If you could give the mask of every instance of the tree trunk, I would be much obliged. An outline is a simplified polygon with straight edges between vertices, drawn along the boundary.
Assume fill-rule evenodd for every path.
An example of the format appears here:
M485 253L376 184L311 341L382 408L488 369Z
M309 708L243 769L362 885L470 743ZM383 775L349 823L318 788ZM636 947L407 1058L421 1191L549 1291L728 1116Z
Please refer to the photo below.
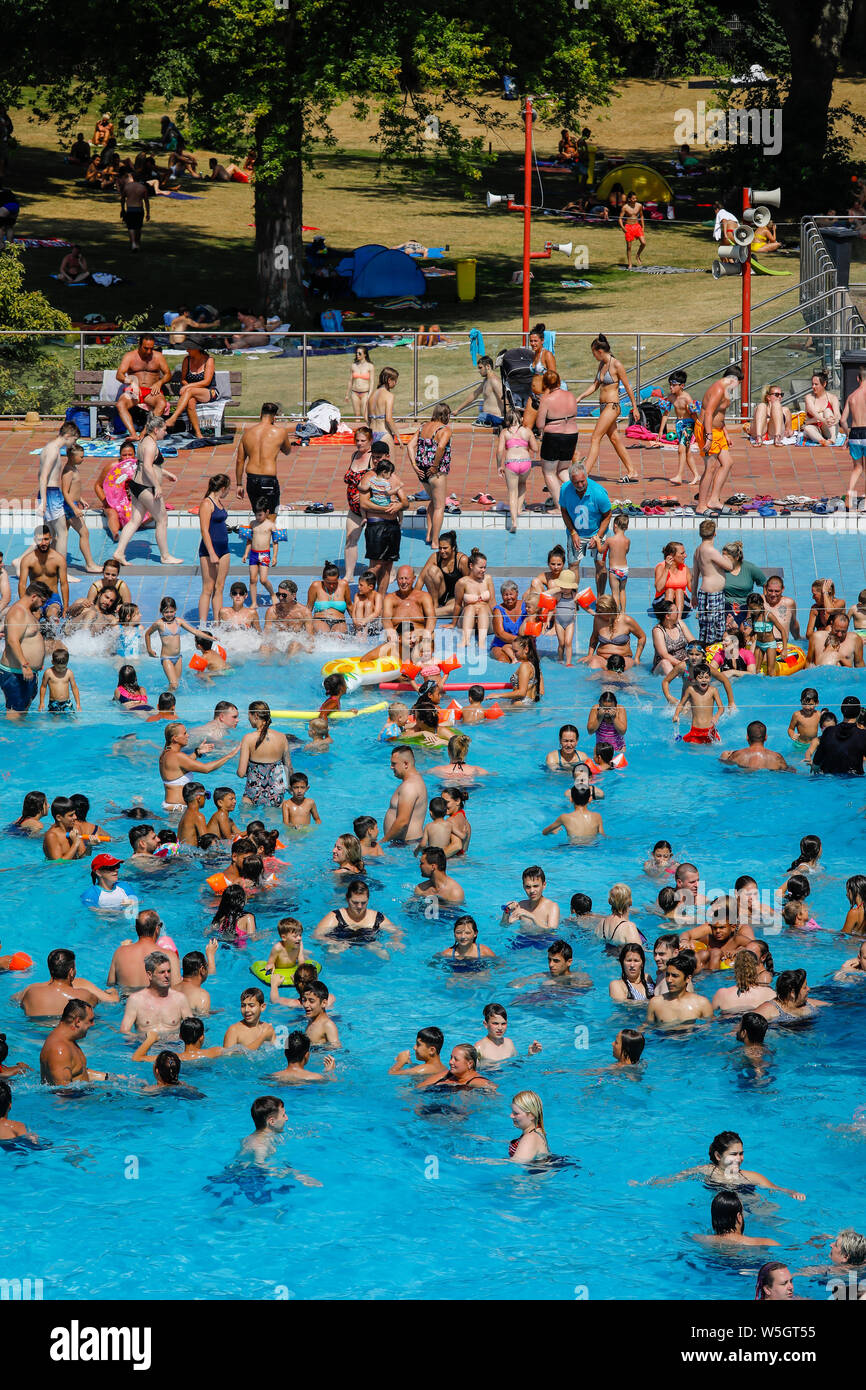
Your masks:
M828 113L832 100L832 91L849 25L857 0L771 0L771 6L789 43L791 80L783 111L783 158L788 169L799 167L814 172L822 167L828 132Z
M304 256L302 236L302 163L301 158L302 124L299 111L289 122L282 118L277 125L272 115L261 117L254 132L258 171L266 161L265 151L268 144L272 149L276 139L283 152L282 167L274 178L257 177L254 187L254 208L259 308L267 314L279 315L281 321L301 328L306 322L306 311L302 279Z

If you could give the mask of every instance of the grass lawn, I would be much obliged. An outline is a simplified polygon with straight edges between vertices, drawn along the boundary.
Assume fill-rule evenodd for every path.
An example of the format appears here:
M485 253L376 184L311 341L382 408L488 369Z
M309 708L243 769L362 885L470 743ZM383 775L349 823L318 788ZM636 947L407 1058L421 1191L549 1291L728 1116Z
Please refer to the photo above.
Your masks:
M485 189L522 195L522 128L516 124L488 133L495 164L469 196L452 181L409 166L380 166L372 139L373 123L356 122L346 106L333 115L339 149L321 151L305 184L304 221L320 229L331 248L342 253L368 241L392 244L411 237L430 245L449 244L451 257L476 257L478 298L468 305L457 302L455 279L433 280L423 310L376 311L376 322L393 331L437 323L449 333L451 344L421 354L420 400L430 400L473 379L464 343L471 327L480 325L489 351L520 330L521 289L508 283L522 256L522 215L484 207ZM53 128L29 122L26 111L14 111L16 140L9 180L23 202L18 235L63 237L81 243L91 268L123 276L120 286L69 288L52 278L63 253L38 248L24 252L28 287L39 289L76 321L92 311L161 325L163 311L182 303L211 302L224 310L255 302L251 187L243 185L184 184L200 201L154 198L142 254L130 254L115 195L91 193L63 160ZM739 313L740 280L713 280L709 274L629 275L625 270L623 240L618 228L579 228L559 218L537 215L533 221L533 250L541 250L546 238L587 247L588 269L576 269L565 255L533 263L532 316L561 331L607 334L625 363L634 365L636 331L690 334ZM669 172L676 109L713 96L684 83L628 82L609 107L589 118L596 144L608 155L641 159ZM649 223L646 263L709 269L716 245L698 222ZM234 359L245 375L244 409L273 393L289 410L300 401L300 361ZM325 394L341 402L348 373L345 357L310 359L308 399ZM570 382L589 375L587 346L563 341L560 357ZM542 173L544 205L558 206L573 194L570 175ZM793 255L783 261L792 278L755 280L755 301L797 284L798 260ZM142 138L155 136L164 106L152 98L139 122ZM559 131L537 125L536 151L540 157L554 153ZM863 84L844 81L834 95L864 110ZM400 348L387 356L411 379L411 352ZM589 279L591 289L566 289L562 280ZM501 102L498 107L515 123L518 104ZM663 344L643 343L643 357L658 352ZM797 245L796 226L785 229L789 245ZM81 125L89 137L97 107ZM670 371L674 357L653 365ZM204 169L210 151L197 151ZM699 198L712 201L709 184ZM533 201L543 196L535 180Z

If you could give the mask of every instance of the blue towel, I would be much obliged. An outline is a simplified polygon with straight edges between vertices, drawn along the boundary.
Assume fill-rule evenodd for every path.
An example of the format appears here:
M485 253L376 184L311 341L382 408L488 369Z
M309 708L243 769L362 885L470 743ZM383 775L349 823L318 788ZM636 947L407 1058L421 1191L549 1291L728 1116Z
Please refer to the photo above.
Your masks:
M556 331L554 330L546 330L544 334L543 346L545 350L555 353Z
M470 352L473 365L476 366L480 357L486 355L484 340L480 329L472 328L470 335Z

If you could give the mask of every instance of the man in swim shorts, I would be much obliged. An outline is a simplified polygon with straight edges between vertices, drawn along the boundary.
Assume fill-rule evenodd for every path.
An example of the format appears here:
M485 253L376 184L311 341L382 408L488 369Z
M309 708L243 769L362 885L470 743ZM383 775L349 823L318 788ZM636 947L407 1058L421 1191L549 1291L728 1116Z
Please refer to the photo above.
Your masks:
M5 646L0 662L0 685L6 702L7 718L17 719L26 714L37 695L38 677L45 660L45 642L36 617L52 594L45 584L33 581L27 588L23 596L10 606L5 616Z
M688 990L689 982L695 971L695 960L691 954L680 952L665 963L665 988L660 991L657 983L656 992L650 1000L646 1016L648 1022L690 1022L713 1017L713 1010L709 1000L705 996Z
M193 754L211 751L233 735L238 725L239 713L237 706L230 702L222 700L215 704L213 719L202 725L188 729L188 742L184 751Z
M479 426L486 426L498 429L504 424L503 392L500 379L495 370L493 359L488 356L480 356L477 363L477 370L481 379L472 392L452 413L456 416L474 402L478 401L478 414L474 423Z
M85 1055L79 1045L95 1022L93 1009L90 1004L78 999L71 999L65 1006L59 1022L46 1038L40 1053L40 1074L42 1083L57 1086L64 1086L72 1083L106 1079L107 1073L90 1069Z
M77 426L71 422L66 422L60 428L56 437L46 443L40 451L39 462L38 483L40 507L44 522L54 526L61 524L66 532L64 502L61 486L61 475L64 464L63 452L79 438L80 432Z
M75 966L75 953L69 949L57 948L48 953L47 962L50 977L48 981L31 983L22 993L18 1002L26 1017L60 1017L70 999L76 998L93 1006L98 1001L116 1004L119 997L116 990L104 991L90 981L77 976Z
M170 938L163 936L164 925L158 913L152 909L144 909L138 915L135 922L136 940L123 942L114 952L109 968L107 982L109 986L115 984L124 992L142 989L149 983L144 961L157 947L158 942L167 943L162 947L169 956L172 969L172 985L178 985L181 979L180 962L176 950L169 950Z
M767 726L761 721L756 720L749 723L746 730L748 746L742 749L725 751L720 756L720 761L738 766L748 770L794 771L781 754L765 747L767 735Z
M733 363L722 377L703 394L701 418L695 422L694 437L704 461L698 495L696 510L699 515L710 509L721 509L723 502L721 492L732 466L730 443L725 428L726 408L731 404L734 391L743 378L742 368Z
M609 495L599 482L589 479L585 468L579 462L573 464L569 471L569 481L561 489L559 501L562 518L568 533L567 547L569 564L577 574L580 561L590 551L595 551L596 591L599 596L605 592L607 583L606 563L601 543L610 524L612 512Z
M420 839L426 814L428 799L424 781L416 769L414 752L411 747L394 748L390 761L392 772L400 784L392 797L385 815L383 829L382 843L411 842Z
M702 521L699 526L700 543L694 554L692 578L692 591L697 597L696 609L698 621L700 642L706 647L721 641L724 635L726 619L724 586L726 573L733 569L733 560L716 548L714 540L717 528L714 520L709 518Z
M51 531L48 525L44 524L34 531L34 544L20 558L18 565L18 589L19 599L23 596L28 585L38 582L48 588L48 597L42 608L43 616L50 621L56 621L69 607L69 591L66 558L53 547Z
M145 220L150 221L150 191L148 185L138 181L131 173L119 179L120 205L120 220L124 222L128 231L131 251L141 251L141 231Z
M277 425L275 419L281 408L277 402L264 402L261 407L259 424L245 426L239 439L234 459L238 499L244 496L243 479L246 470L246 491L253 512L259 504L264 506L270 519L274 522L280 503L280 489L277 477L277 453L288 454L291 448L289 427Z
M857 510L858 502L858 484L864 471L866 456L866 367L859 367L858 372L858 386L847 398L840 422L840 427L847 436L849 453L853 466L848 485L846 497L846 508Z
M168 412L168 403L163 391L171 376L171 372L162 353L156 350L154 336L146 333L140 336L138 346L124 354L116 372L116 379L120 384L115 407L128 433L129 440L133 442L139 438L131 412L134 406L161 416Z
M396 578L396 591L386 593L383 602L383 625L386 641L394 652L401 653L401 644L405 644L412 635L423 631L434 632L436 624L436 613L431 595L417 584L415 571L409 564L398 567Z

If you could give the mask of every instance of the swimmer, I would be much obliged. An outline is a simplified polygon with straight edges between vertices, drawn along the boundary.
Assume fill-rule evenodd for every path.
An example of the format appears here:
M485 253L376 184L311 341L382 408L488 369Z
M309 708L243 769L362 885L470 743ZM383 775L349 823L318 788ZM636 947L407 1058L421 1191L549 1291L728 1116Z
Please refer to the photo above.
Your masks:
M723 1131L714 1137L709 1147L709 1162L691 1167L666 1177L654 1178L642 1183L631 1179L630 1185L665 1186L689 1177L699 1176L712 1183L726 1187L736 1187L747 1184L784 1193L798 1201L805 1201L805 1194L779 1186L760 1173L742 1168L744 1153L743 1141L737 1132Z
M623 945L628 943L638 945L641 941L641 935L637 927L627 916L632 904L632 896L630 888L625 883L617 883L612 886L608 895L608 902L611 908L611 913L601 918L595 926L596 934L606 943Z
M276 972L292 970L299 964L305 961L303 942L303 925L294 917L284 917L277 923L278 941L271 946L264 972L271 978L272 987L275 981L279 987L280 981Z
M698 1234L691 1236L694 1240L710 1245L722 1242L727 1245L748 1246L779 1246L778 1241L765 1237L754 1237L745 1235L745 1222L743 1206L739 1197L735 1192L721 1191L716 1194L711 1203L711 1222L714 1234Z
M354 818L353 825L353 830L359 842L364 859L375 857L384 857L384 852L378 841L379 831L378 823L373 816L361 816Z
M572 971L573 952L570 944L558 938L548 949L548 973L538 974L512 982L512 987L516 989L523 988L532 983L543 982L547 984L555 983L557 987L579 988L583 989L592 987L592 981L586 973Z
M51 802L51 812L54 822L43 838L42 847L45 858L51 862L73 860L81 857L88 852L87 840L82 834L77 823L77 815L71 798L57 797Z
M12 1102L12 1091L6 1080L0 1080L0 1143L25 1138L36 1141L37 1136L31 1133L25 1123L11 1120L9 1116Z
M646 1041L642 1033L637 1030L629 1029L621 1029L615 1037L612 1046L613 1057L617 1066L633 1066L638 1064L641 1060Z
M240 1153L246 1155L250 1155L258 1164L266 1164L276 1151L278 1137L284 1130L287 1118L283 1102L274 1096L263 1096L255 1099L251 1106L251 1115L254 1126L254 1132L242 1141Z
M454 836L447 818L447 805L444 798L438 796L431 799L428 806L430 820L426 823L420 840L413 853L417 856L430 847L444 850L446 858L449 857L449 847L453 846L451 853L459 852L461 848L460 842Z
M49 807L47 798L44 792L34 790L26 793L23 799L22 810L18 818L9 825L9 831L32 836L41 836L44 832L43 818L49 814Z
M788 736L798 749L805 751L813 739L818 738L820 714L824 712L819 710L819 696L816 689L807 686L800 694L800 708L792 712L787 730Z
M420 870L426 877L414 889L415 896L440 902L458 905L463 904L465 897L463 887L446 873L446 854L441 848L428 847L421 852L419 863Z
M517 1048L511 1039L506 1035L507 1025L507 1012L500 1003L490 1003L484 1006L483 1017L486 1029L486 1035L475 1044L475 1049L480 1059L490 1062L501 1062L518 1056ZM527 1055L532 1056L542 1051L540 1042L534 1041L529 1045Z
M190 668L194 670L199 678L204 679L214 675L224 675L231 669L228 665L224 649L216 645L212 634L205 630L196 633L194 637L194 643L196 655L190 660Z
M799 851L787 872L789 873L807 874L821 869L820 858L822 851L822 843L819 836L811 834L807 834L800 839Z
M79 1044L95 1021L92 1005L73 997L66 1005L58 1023L47 1036L40 1053L40 1075L42 1083L57 1086L65 1086L77 1082L106 1079L108 1074L88 1067L87 1059Z
M328 987L320 979L307 984L300 996L300 1002L306 1018L306 1035L312 1045L325 1045L337 1049L341 1047L340 1037L336 1026L326 1013L329 995Z
M578 742L579 736L577 727L572 724L564 724L559 731L559 747L546 755L545 766L552 771L572 771L575 767L583 765L586 761L585 756L578 748Z
M495 957L495 952L487 946L478 942L478 927L475 919L468 915L457 918L453 928L453 944L439 953L444 958L454 961L478 960Z
M392 945L402 950L402 936L398 928L380 911L372 909L369 904L369 887L362 878L353 878L348 884L346 890L346 907L332 910L325 915L312 932L315 939L325 941L334 952L344 951L354 944L367 946L375 953L387 959L387 953L377 938L381 930L392 936Z
M757 959L750 950L739 950L733 960L733 973L736 984L718 989L712 1000L713 1010L718 1010L722 1013L737 1013L741 1014L754 1011L761 1005L774 998L775 992L772 988L758 983L759 967Z
M652 997L654 990L654 982L646 973L646 955L642 945L634 941L630 941L622 946L618 956L621 972L620 978L611 980L609 984L609 996L617 1003L631 1002L645 1003Z
M157 658L150 639L154 633L158 633L161 645L160 658L162 667L171 689L177 690L182 673L182 657L180 647L180 635L182 630L194 635L204 635L199 629L194 627L185 620L177 617L177 605L173 598L166 596L160 601L159 607L160 617L146 629L144 637L147 654L152 658Z
M767 1020L761 1015L751 1010L741 1016L735 1035L736 1039L744 1045L744 1055L749 1062L759 1064L763 1062L766 1049L764 1043L765 1035L769 1025Z
M347 874L357 877L366 873L359 842L354 835L344 834L338 836L332 851L333 871L339 874Z
M511 1100L511 1121L520 1132L519 1138L512 1140L509 1145L509 1161L516 1163L530 1163L549 1156L549 1147L544 1127L543 1108L540 1096L534 1091L527 1090L518 1092Z
M265 1008L264 996L261 990L255 987L250 987L242 991L240 999L241 1020L230 1025L224 1036L223 1047L227 1049L237 1047L253 1051L258 1050L263 1044L277 1041L273 1026L260 1018Z
M198 951L192 951L185 954L181 962L182 976L180 984L180 991L186 998L190 1013L200 1017L210 1015L211 999L209 992L203 988L205 981L216 974L216 954L219 949L217 939L211 939L207 944L205 953Z
M384 839L387 844L411 842L420 839L422 832L428 798L423 778L417 772L414 753L410 747L393 749L390 759L391 770L400 785L393 795L384 819Z
M670 843L665 840L659 840L653 847L649 858L644 864L643 868L645 873L651 876L662 876L674 872L677 866L673 858L673 852Z
M223 786L213 789L214 812L206 824L205 833L216 836L220 840L230 841L242 834L241 830L232 818L232 813L236 809L237 799L235 789L228 787Z
M44 671L40 688L38 711L43 712L47 696L48 712L52 714L70 713L76 710L81 712L81 701L79 689L73 673L69 668L69 652L64 646L56 645L52 653L52 665Z
M257 608L245 606L248 593L247 585L241 581L236 581L230 585L230 594L231 606L220 609L219 622L224 627L240 629L250 629L260 633L261 629Z
M749 723L746 730L748 747L736 750L727 750L720 755L720 761L748 770L795 771L786 761L781 754L766 748L767 727L761 720L754 720Z
M451 832L459 847L450 844L446 852L448 858L468 853L472 830L464 809L465 805L469 798L469 792L465 787L452 786L442 788L442 799L446 802L447 818Z
M834 979L843 983L854 979L866 977L866 939L859 946L858 954L844 962L834 976Z
M443 1086L472 1089L485 1089L494 1092L498 1089L493 1081L477 1072L478 1055L474 1047L468 1044L458 1044L452 1050L448 1068L421 1081L418 1086L417 1090L425 1090L435 1086Z
M712 673L705 661L696 666L693 675L693 683L689 684L674 709L672 718L674 723L678 723L680 715L688 705L691 709L692 723L689 732L682 736L682 741L695 744L708 744L719 741L719 735L716 727L717 721L723 712L723 707L717 692L711 685Z
M820 1008L832 1007L828 1002L810 998L810 993L805 971L801 968L782 972L777 976L775 996L755 1010L770 1021L781 1024L814 1017Z
M79 999L93 1006L98 1002L117 1003L120 998L116 989L104 990L90 981L78 976L75 969L76 957L73 951L57 947L48 954L47 961L49 980L28 985L20 994L13 996L13 1002L18 1002L27 1018L59 1017L70 999Z
M676 889L668 885L661 889L657 896L657 909L659 914L667 920L677 922L679 918L680 903Z
M656 970L656 982L658 986L663 982L665 966L680 950L679 937L676 933L669 933L658 937L653 946L653 957ZM673 890L661 890L664 892Z
M590 800L595 801L604 799L605 793L602 787L592 780L592 775L588 762L581 762L575 764L572 770L572 786L582 792L588 789L590 793ZM570 789L565 795L565 800L572 805Z
M424 1027L418 1031L413 1049L406 1049L398 1053L389 1071L389 1075L420 1076L441 1075L444 1068L440 1055L444 1044L444 1035L438 1027ZM411 1061L413 1050L417 1062L413 1065Z
M172 968L169 956L162 951L154 950L145 957L144 967L147 978L147 986L128 997L121 1025L121 1032L126 1033L137 1031L143 1034L154 1031L161 1035L176 1034L181 1020L193 1012L184 994L172 987Z
M665 964L665 988L659 991L658 985L648 1007L647 1022L667 1023L693 1022L705 1018L712 1018L713 1010L709 1000L696 992L688 992L688 983L695 970L694 956L681 950Z
M470 738L464 734L457 734L450 738L447 745L448 755L451 760L450 764L433 766L430 770L430 775L451 781L463 779L469 779L487 775L487 769L473 764L467 764L465 760L468 755L470 746Z
M10 1052L5 1033L0 1033L0 1079L6 1080L11 1077L25 1074L31 1069L25 1062L7 1065L7 1059Z
M560 909L556 903L544 896L544 890L546 883L546 876L541 866L533 865L523 871L522 882L526 897L519 901L511 901L503 905L502 925L518 925L538 928L552 933L558 930L560 923Z
M390 741L397 738L402 734L411 731L411 727L414 727L414 720L408 706L400 701L395 701L388 705L388 719L379 734L379 741Z
M177 839L180 844L197 846L202 835L207 833L207 824L202 809L211 795L200 782L190 782L181 788L184 803L186 808L178 824Z
M310 1072L307 1069L311 1054L311 1043L307 1034L296 1030L288 1035L284 1052L287 1067L269 1075L268 1079L281 1084L289 1084L322 1083L332 1078L336 1064L333 1056L327 1055L323 1058L323 1073Z
M559 816L553 823L542 830L543 835L555 834L561 827L566 830L570 843L585 843L605 834L601 814L586 809L592 797L592 788L580 788L573 785L569 792L574 809Z
M282 819L285 826L293 829L308 828L312 822L320 826L321 821L315 801L308 796L309 780L305 773L293 772L288 780L289 797L282 801Z
M293 972L291 986L296 992L296 997L281 998L280 993L280 976L273 970L271 976L269 1003L274 1006L296 1009L302 1009L302 998L308 987L318 981L318 968L311 962L300 962ZM329 991L325 1004L326 1010L332 1010L336 1004L335 997Z
M461 722L465 727L472 726L484 723L486 719L486 715L483 704L486 693L482 685L472 685L467 692L468 703L463 709L460 716Z

